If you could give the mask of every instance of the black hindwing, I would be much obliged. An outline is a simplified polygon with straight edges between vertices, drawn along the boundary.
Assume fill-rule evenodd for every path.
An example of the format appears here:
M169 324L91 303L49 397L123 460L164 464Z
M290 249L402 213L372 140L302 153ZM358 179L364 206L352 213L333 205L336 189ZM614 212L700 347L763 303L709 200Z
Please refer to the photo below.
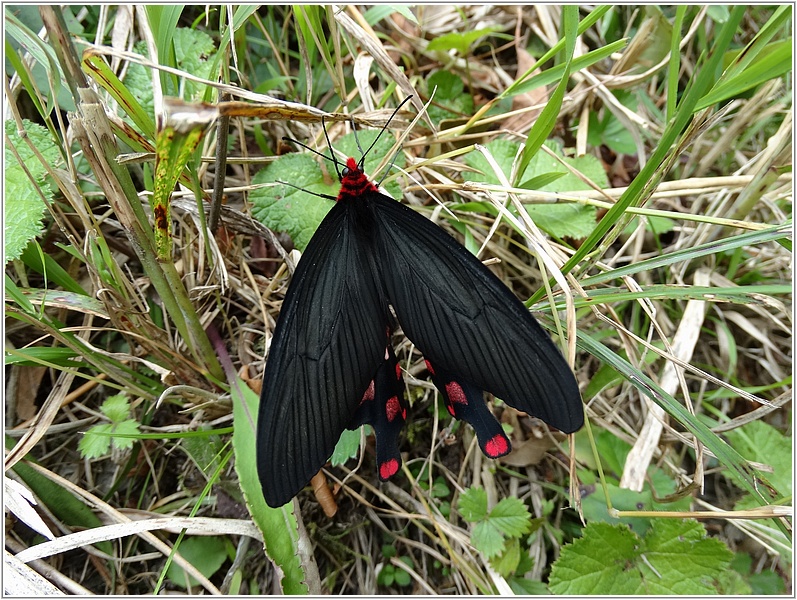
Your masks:
M367 196L375 219L374 240L382 283L405 334L432 364L466 382L492 393L514 408L540 418L550 425L568 434L575 431L583 425L583 409L576 380L566 361L547 334L513 293L469 251L436 225L410 208L380 193L371 193Z

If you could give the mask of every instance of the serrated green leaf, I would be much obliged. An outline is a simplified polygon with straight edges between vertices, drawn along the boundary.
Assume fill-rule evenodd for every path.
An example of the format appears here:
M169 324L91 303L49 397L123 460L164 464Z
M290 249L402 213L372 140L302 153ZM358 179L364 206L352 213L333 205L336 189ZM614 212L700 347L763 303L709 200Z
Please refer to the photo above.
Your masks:
M473 487L465 490L459 498L458 503L458 510L461 516L466 520L470 522L475 522L484 519L487 515L487 496L486 492L483 488Z
M101 412L107 416L111 421L115 423L123 421L129 417L130 413L130 405L127 397L123 394L116 394L107 398L100 407Z
M253 184L284 182L301 187L304 191L285 185L255 189L250 195L253 215L266 226L273 230L287 233L299 250L303 251L326 214L333 206L333 201L313 195L315 193L333 196L337 194L337 186L325 183L323 174L316 160L309 155L296 153L283 156L257 173L253 179Z
M490 560L490 564L498 573L504 577L508 577L515 572L520 562L520 544L518 538L513 538L507 542L504 551L499 555Z
M78 449L82 456L89 459L98 458L105 455L109 451L111 443L111 436L113 429L113 425L109 423L92 426L81 438L78 443Z
M5 122L5 132L9 142L5 149L4 194L4 245L6 261L19 258L30 241L44 232L43 221L46 209L42 196L49 202L53 196L52 186L45 180L47 172L40 160L18 134L15 122L11 120ZM58 148L53 141L48 130L36 124L23 119L23 127L28 137L47 163L55 167L60 166L62 161ZM17 154L33 178L33 182L17 161Z
M226 544L225 539L219 536L188 536L183 538L178 549L179 553L193 566L206 577L212 577L224 563L227 558ZM185 588L189 585L193 587L199 585L199 582L185 572L176 562L172 560L167 571L167 576L171 582L180 587Z
M531 524L530 522L531 516L525 504L519 499L515 497L508 497L501 500L493 509L487 518L507 537L518 537L530 531Z
M132 419L127 419L127 420L114 424L112 430L112 442L115 447L119 449L127 449L132 448L136 440L132 436L138 435L140 431L138 422Z
M473 528L471 536L471 540L475 548L481 552L489 559L495 557L504 550L504 538L501 532L493 522L489 520L485 520L477 523Z
M582 538L562 548L559 560L553 565L549 586L554 593L580 595L667 594L692 595L715 594L719 575L729 566L732 553L718 540L707 537L703 525L693 520L658 519L653 521L648 535L642 539L623 525L611 525L607 523L591 523L584 529Z
M256 189L250 194L253 215L270 229L289 234L296 247L303 251L326 214L333 206L333 201L312 194L323 194L336 197L341 186L337 181L327 182L318 162L312 155L304 153L293 153L280 157L256 174L253 180L254 184L281 182L291 184ZM364 130L355 136L350 134L340 139L334 147L347 156L361 156L357 143L358 138L363 151L367 151L378 135L379 130ZM373 147L369 154L374 165L392 149L393 139L385 133ZM401 193L400 187L394 182L386 189L395 198L400 199ZM402 166L404 162L403 155L399 154L395 165ZM329 162L330 175L337 177L334 169Z

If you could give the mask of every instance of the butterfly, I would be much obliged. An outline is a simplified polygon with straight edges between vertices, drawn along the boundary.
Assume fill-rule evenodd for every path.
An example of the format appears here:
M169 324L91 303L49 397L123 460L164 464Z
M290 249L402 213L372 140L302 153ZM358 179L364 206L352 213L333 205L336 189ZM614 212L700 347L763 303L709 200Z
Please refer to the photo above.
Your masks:
M510 452L511 442L483 399L486 390L512 407L539 418L567 434L583 426L583 407L576 379L561 353L521 301L480 261L450 235L411 208L381 193L364 172L364 161L373 144L356 160L350 157L343 166L331 156L342 185L335 202L309 242L297 266L284 299L268 355L258 413L256 448L258 474L267 504L276 508L290 501L329 459L343 431L368 423L375 429L377 470L382 481L394 475L400 467L399 438L407 413L402 373L389 339L396 323L425 358L427 368L451 415L472 425L483 453L494 459Z

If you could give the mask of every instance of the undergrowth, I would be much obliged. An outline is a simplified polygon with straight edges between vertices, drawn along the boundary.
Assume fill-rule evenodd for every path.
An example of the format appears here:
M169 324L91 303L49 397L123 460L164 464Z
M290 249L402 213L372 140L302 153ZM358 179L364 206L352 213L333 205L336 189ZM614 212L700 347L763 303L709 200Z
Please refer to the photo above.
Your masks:
M792 15L791 6L416 6L6 6L5 241L6 549L47 578L27 593L44 593L48 582L70 593L332 593L777 594L791 592L792 389ZM254 433L260 378L292 267L331 203L300 191L287 195L281 180L311 192L337 195L330 167L282 142L284 135L328 154L319 120L325 114L333 146L356 156L352 120L365 140L408 94L413 97L365 168L395 197L443 227L489 264L539 318L573 366L583 398L588 425L569 437L494 400L490 404L512 439L513 453L495 462L483 457L468 426L450 420L414 347L398 333L393 338L411 405L401 446L405 468L387 484L377 479L371 431L346 433L317 482L280 510L266 508L254 469Z

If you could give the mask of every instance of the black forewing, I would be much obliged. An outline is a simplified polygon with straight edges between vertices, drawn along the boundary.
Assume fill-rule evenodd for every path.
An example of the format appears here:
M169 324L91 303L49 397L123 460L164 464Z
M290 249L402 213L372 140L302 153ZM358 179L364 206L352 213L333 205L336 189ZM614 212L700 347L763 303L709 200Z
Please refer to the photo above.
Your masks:
M329 458L342 432L350 422L370 381L384 357L387 321L385 300L379 294L381 287L375 283L372 253L364 247L367 242L359 235L350 204L338 202L330 211L309 243L295 271L278 319L265 370L257 428L257 464L259 477L267 503L273 507L284 505L304 486Z
M540 418L557 429L570 434L583 425L583 411L578 387L573 374L562 355L547 334L513 293L472 254L440 228L408 207L381 194L368 195L377 224L375 228L377 255L386 292L405 334L431 363L499 397L512 407Z

